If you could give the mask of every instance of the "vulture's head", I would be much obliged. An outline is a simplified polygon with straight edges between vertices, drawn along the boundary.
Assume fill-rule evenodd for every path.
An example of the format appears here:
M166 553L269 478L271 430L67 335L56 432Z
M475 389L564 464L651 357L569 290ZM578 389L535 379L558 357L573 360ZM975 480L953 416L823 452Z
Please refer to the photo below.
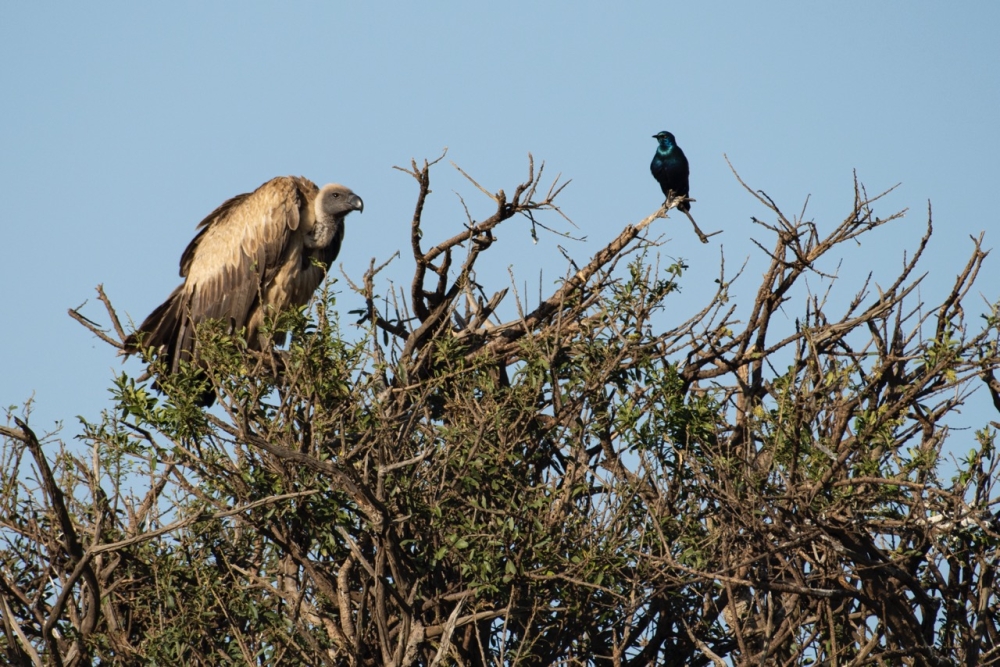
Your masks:
M314 210L316 218L316 223L311 238L307 237L306 245L312 247L325 247L332 239L336 230L341 226L346 215L353 211L363 211L363 200L347 187L339 184L327 184L321 188L314 202Z

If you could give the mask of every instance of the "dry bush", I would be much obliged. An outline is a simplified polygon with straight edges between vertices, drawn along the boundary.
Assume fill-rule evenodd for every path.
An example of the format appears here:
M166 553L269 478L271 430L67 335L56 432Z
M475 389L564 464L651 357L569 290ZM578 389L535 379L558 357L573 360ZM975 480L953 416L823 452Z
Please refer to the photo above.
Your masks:
M421 230L433 162L407 168L419 185L410 242L416 269L410 289L396 289L374 264L356 286L366 336L346 341L325 291L309 313L292 313L273 324L294 332L288 351L254 355L220 326L201 327L199 345L221 408L208 414L195 405L207 376L193 369L159 380L164 397L124 374L116 383L116 406L86 428L79 447L39 438L21 418L3 428L0 546L0 646L10 664L35 664L570 665L910 665L999 663L995 423L983 424L972 442L948 432L949 418L983 382L1000 409L996 308L967 322L970 290L986 257L979 238L942 303L922 304L915 288L932 224L890 285L857 284L846 311L834 313L826 294L840 292L840 280L817 269L875 228L901 217L876 218L860 184L851 212L828 232L806 220L787 218L767 196L747 188L768 213L759 223L769 264L750 308L730 302L730 278L720 268L717 292L704 309L684 319L668 307L687 267L657 265L656 244L646 236L663 210L621 233L530 311L514 291L476 283L475 262L498 244L491 231L517 215L553 216L560 187L543 188L541 167L508 195L483 191L495 204L493 214L428 249ZM942 448L970 452L944 480ZM118 346L125 334L102 291L113 328L100 336ZM829 291L812 295L802 282L818 275ZM779 308L794 318L794 326L774 324ZM501 303L518 316L500 322Z

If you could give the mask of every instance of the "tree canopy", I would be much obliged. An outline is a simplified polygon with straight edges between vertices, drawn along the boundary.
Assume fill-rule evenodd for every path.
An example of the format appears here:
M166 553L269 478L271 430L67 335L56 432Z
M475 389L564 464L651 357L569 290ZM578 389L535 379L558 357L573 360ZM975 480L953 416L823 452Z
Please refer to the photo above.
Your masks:
M11 664L554 665L917 665L1000 664L996 421L956 433L949 426L974 389L986 392L1000 410L997 304L980 301L972 288L987 256L979 236L942 301L925 304L920 293L932 217L888 285L822 270L877 227L897 224L903 213L878 218L861 183L843 220L817 222L785 214L767 195L746 186L767 267L751 302L736 303L725 265L696 270L715 279L715 293L699 312L680 313L671 302L690 275L688 267L658 254L657 225L667 208L623 230L588 260L569 264L564 279L534 305L507 285L482 285L475 271L479 258L501 246L492 230L524 215L535 225L561 214L556 201L561 187L531 161L528 177L508 194L472 185L493 201L490 216L466 220L449 239L427 239L423 229L433 161L408 166L418 188L409 241L415 271L409 288L396 288L376 262L339 300L359 309L339 313L326 287L309 309L283 314L268 325L292 333L288 349L257 353L219 322L198 329L200 364L166 376L153 355L151 378L118 377L113 407L84 426L77 444L36 435L25 416L9 411L0 461L0 650ZM104 291L108 329L75 316L114 348L126 335ZM197 405L207 382L219 393L218 407L208 412ZM363 336L343 336L344 323L358 321Z

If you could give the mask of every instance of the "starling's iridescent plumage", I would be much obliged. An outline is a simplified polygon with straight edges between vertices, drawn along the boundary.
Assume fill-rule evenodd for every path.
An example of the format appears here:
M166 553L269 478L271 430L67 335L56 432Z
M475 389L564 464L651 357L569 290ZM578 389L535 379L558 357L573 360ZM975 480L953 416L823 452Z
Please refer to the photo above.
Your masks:
M687 159L681 148L677 145L673 133L662 131L652 137L658 140L658 146L650 166L652 174L659 184L663 193L666 198L689 195L689 167ZM690 211L690 203L685 201L677 205L678 210L685 212Z

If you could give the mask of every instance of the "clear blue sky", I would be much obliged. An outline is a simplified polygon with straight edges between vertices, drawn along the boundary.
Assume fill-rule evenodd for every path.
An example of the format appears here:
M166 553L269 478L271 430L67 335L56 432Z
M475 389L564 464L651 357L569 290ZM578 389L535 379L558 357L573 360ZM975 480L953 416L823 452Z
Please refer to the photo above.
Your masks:
M0 324L0 405L19 404L35 393L34 427L45 432L64 418L69 436L76 432L75 414L94 418L109 404L109 379L123 367L111 350L67 317L66 310L90 299L84 313L106 322L93 288L102 282L121 314L140 320L178 284L178 260L198 221L225 199L283 173L348 184L365 199L365 214L351 217L341 260L347 273L358 278L372 256L382 259L405 247L416 184L391 167L442 152L491 189L511 188L525 175L528 151L573 181L561 201L588 243L561 243L580 261L623 228L654 211L662 198L648 171L656 131L672 130L692 163L693 212L705 230L725 230L706 247L698 243L683 218L657 223L668 241L662 251L690 264L675 316L684 318L710 295L722 244L730 267L752 256L745 285L754 288L761 257L748 240L767 236L748 219L764 212L736 183L722 157L725 152L747 181L795 212L811 194L810 213L825 230L850 211L853 169L873 192L903 182L883 210L911 207L909 218L845 251L842 273L851 280L871 270L887 276L915 246L931 199L937 228L924 296L931 298L950 281L972 248L967 236L985 230L991 248L998 228L994 195L1000 182L1000 3L964 2L959 10L932 2L744 3L651 2L385 3L3 3L0 7ZM508 266L536 290L540 268L549 284L566 266L550 237L533 246L519 222L504 232L485 269L504 277ZM454 233L464 221L453 191L461 192L479 216L490 208L445 162L438 170L425 234L433 239ZM991 301L1000 296L1000 256L993 258L978 287ZM406 284L411 266L404 254L391 274ZM359 305L347 290L338 301L344 312Z

